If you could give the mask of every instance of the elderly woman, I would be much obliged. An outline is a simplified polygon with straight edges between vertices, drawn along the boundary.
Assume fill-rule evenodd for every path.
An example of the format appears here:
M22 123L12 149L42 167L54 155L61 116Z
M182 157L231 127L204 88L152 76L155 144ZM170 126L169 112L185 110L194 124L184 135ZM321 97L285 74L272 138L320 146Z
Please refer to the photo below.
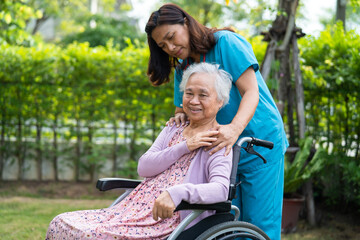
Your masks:
M273 240L281 240L281 219L283 198L284 168L284 155L288 144L282 119L274 100L259 70L259 65L250 43L242 36L227 28L219 29L206 27L199 22L177 5L168 3L163 5L151 14L145 28L147 35L150 53L148 72L152 84L159 85L170 81L171 71L175 67L174 80L174 94L175 116L169 119L169 125L175 124L185 124L187 115L182 106L183 95L180 90L179 86L183 80L182 76L185 69L195 63L204 62L219 64L221 68L231 74L233 81L228 104L218 112L217 117L219 133L215 142L209 147L212 154L226 146L226 154L240 137L253 137L274 142L274 150L260 149L259 153L268 160L268 164L264 165L262 159L255 155L244 152L238 165L237 174L237 180L243 183L237 187L238 198L233 200L233 204L239 208L241 213L240 220L249 222L261 228Z
M146 179L121 202L117 205L106 209L97 210L79 211L61 214L54 218L49 227L46 239L165 239L188 213L187 211L173 213L175 208L182 200L192 203L208 204L227 200L229 182L232 160L232 153L225 156L225 148L213 154L209 151L205 151L204 148L210 146L216 139L218 132L213 130L217 124L216 119L217 112L228 102L231 85L231 76L217 66L207 63L201 63L190 66L184 73L183 80L180 87L183 93L183 108L189 119L186 125L179 127L173 126L166 126L162 131L148 151L139 159L138 174ZM214 213L208 210L200 215L192 224Z

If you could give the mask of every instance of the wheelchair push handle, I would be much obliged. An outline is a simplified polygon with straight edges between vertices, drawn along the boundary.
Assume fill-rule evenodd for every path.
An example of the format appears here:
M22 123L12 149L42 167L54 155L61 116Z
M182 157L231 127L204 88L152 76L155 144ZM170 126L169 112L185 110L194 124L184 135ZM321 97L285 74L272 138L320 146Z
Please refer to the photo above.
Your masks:
M267 163L266 159L261 155L253 149L253 147L254 145L264 147L270 149L272 149L274 145L272 142L252 137L244 137L240 139L239 139L234 148L234 154L236 154L238 158L240 155L239 153L241 148L248 152L248 153L256 155L262 159L264 163ZM244 144L242 143L247 143L247 146L245 147L241 146Z
M272 149L274 147L274 143L273 143L269 141L259 139L252 137L252 139L251 143L252 143L257 146L266 147L264 148Z
M242 146L245 142L249 144L247 145L254 145L264 147L270 149L272 149L274 145L274 143L266 140L259 139L252 137L243 137L239 139L236 144L237 145L240 147L242 147Z

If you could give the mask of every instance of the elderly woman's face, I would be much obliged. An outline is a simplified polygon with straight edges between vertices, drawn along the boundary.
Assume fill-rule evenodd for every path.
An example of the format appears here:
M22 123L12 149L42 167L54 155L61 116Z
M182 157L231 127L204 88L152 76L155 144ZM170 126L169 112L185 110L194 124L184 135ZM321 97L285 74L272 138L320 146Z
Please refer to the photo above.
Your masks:
M217 100L217 94L214 83L215 79L214 77L206 73L194 73L189 79L185 88L183 98L183 109L186 114L191 121L204 121L213 119L216 115L218 111L221 107L223 102Z

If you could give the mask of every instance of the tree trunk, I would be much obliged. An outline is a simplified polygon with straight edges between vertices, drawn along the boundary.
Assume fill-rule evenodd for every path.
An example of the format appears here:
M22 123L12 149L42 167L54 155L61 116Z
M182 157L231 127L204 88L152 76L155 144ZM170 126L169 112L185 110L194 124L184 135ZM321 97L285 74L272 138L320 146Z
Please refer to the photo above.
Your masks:
M138 116L136 115L134 120L133 123L133 133L131 137L130 148L130 159L134 161L135 161L137 152L136 147L137 131L138 121Z
M304 96L302 78L300 67L299 58L299 51L297 41L297 37L294 33L292 37L293 55L293 61L295 81L296 98L297 106L297 115L299 131L299 138L301 139L305 137L305 124L304 101ZM315 210L315 206L313 194L312 177L306 182L304 190L306 198L307 210L307 220L311 226L316 226Z
M124 119L124 143L125 147L127 144L128 130L127 132L128 128L127 130L128 123L129 121L127 117L125 116ZM126 115L126 113L124 114Z
M114 178L117 174L117 139L118 133L117 122L116 119L113 123L113 132L114 136L113 141L113 148L112 159L113 164L112 169L112 175Z
M331 124L330 119L331 119L330 115L331 111L331 104L330 91L328 88L327 104L327 115L328 113L327 122L327 150L329 150L331 139L330 141L331 129Z
M360 121L358 122L357 131L357 144L355 156L355 159L358 159L359 158L360 146Z
M286 97L288 101L288 121L292 121L292 104L291 93L287 87L290 81L291 77L289 66L290 49L289 45L292 44L293 58L292 62L293 62L295 81L297 109L297 118L299 126L299 138L303 138L305 134L304 100L300 67L299 60L299 50L297 44L297 38L304 36L301 29L296 28L295 23L296 10L299 2L298 0L279 0L278 8L279 12L284 12L287 14L279 14L274 21L269 31L270 32L262 33L265 41L275 41L275 44L281 41L281 45L277 48L275 58L280 61L280 67L278 75L279 86L278 91L278 106L281 116L283 116ZM308 220L311 225L315 225L315 210L313 197L312 182L310 179L304 187L308 209ZM262 68L261 68L266 80L270 71L271 61L272 56L271 55L273 44L269 44ZM291 137L289 142L293 142L292 123L288 123Z
M88 126L88 145L87 150L88 160L90 168L89 171L90 177L90 181L93 182L94 182L95 176L96 164L95 159L94 161L92 154L93 156L93 128L90 122L90 126Z
M6 110L4 107L2 110L1 128L0 146L0 183L3 179L3 171L5 164L5 126Z
M305 184L304 189L306 202L307 212L307 219L309 223L311 226L315 226L316 225L315 210L315 206L314 202L313 193L312 178L310 178Z
M336 151L343 151L343 148L342 137L341 133L343 129L343 122L340 115L340 120L341 118L340 122L339 120L337 126L338 128L336 132L340 134L335 135L334 133L334 137L336 141L334 141L334 148L335 150ZM334 102L335 107L336 106L336 102ZM337 148L335 148L336 146L340 146ZM336 111L338 111L337 108Z
M337 0L336 11L336 21L340 20L342 21L344 30L347 28L345 28L346 24L346 8L347 0Z
M283 116L287 95L287 84L291 77L290 74L289 64L290 48L288 45L285 50L280 52L278 52L278 58L280 62L280 67L278 75L279 82L278 85L278 101L279 99L278 105L281 116Z
M41 140L41 135L42 127L39 121L37 121L36 124L36 157L37 173L37 177L38 181L41 181L42 179L42 157Z
M297 36L294 34L292 38L293 54L293 64L294 68L295 84L296 97L297 109L297 115L299 131L299 138L301 139L305 137L305 123L304 102L304 98L303 85L301 72L299 60L299 50L297 42Z
M272 39L269 43L267 48L265 56L260 68L260 71L265 82L266 81L267 81L271 71L272 62L274 61L275 57L275 51L277 47L276 42L276 41Z
M294 92L291 84L289 80L287 83L287 116L288 120L289 136L289 145L291 146L295 146L296 144L295 128L294 119L294 104L295 106L294 99Z
M130 157L129 161L136 161L137 153L136 145L137 135L138 119L138 115L136 115L134 120L133 123L133 132L131 137L130 148ZM129 177L132 178L136 178L136 175L130 174Z
M209 14L211 6L210 4L208 5L206 5L203 10L204 10L204 20L202 24L205 25L207 25L209 22Z
M56 182L59 180L58 175L58 152L57 135L57 128L58 116L56 113L55 118L53 124L53 156L52 161L53 165L54 179Z
M49 16L45 16L45 14L42 18L38 19L36 19L35 24L35 25L32 31L32 35L35 35L38 31L41 26L49 19Z
M349 98L346 94L344 98L345 102L345 119L344 123L345 125L344 138L345 142L344 151L345 155L348 149L352 149L348 146L351 145L351 140L349 140L350 131L349 128L349 119L351 119L350 114Z
M151 119L152 123L152 141L154 142L156 138L156 117L155 108L154 110L155 106L153 104L152 107Z
M35 101L36 107L36 149L35 147L36 153L36 161L37 177L38 181L41 181L42 179L42 157L41 138L41 130L42 132L41 119L39 105L39 104L36 99Z
M295 27L295 20L296 10L298 6L298 0L288 0L286 1L282 0L281 3L281 7L286 11L287 15L287 21L285 34L283 38L283 41L281 45L278 49L280 51L284 51L288 46L291 41L291 39L293 35L293 31Z
M5 153L6 150L5 145L5 130L6 126L7 110L6 102L4 94L3 93L1 100L2 100L1 105L1 128L0 147L0 183L3 179L3 172L6 160Z
M76 151L76 155L74 161L74 180L77 182L79 182L80 178L80 168L81 154L82 136L81 129L80 120L78 117L76 120L76 129L77 139L75 151Z
M16 151L16 155L15 153L18 163L18 177L17 175L18 180L22 181L24 177L24 162L22 148L22 117L20 113L18 113L17 120L17 138Z

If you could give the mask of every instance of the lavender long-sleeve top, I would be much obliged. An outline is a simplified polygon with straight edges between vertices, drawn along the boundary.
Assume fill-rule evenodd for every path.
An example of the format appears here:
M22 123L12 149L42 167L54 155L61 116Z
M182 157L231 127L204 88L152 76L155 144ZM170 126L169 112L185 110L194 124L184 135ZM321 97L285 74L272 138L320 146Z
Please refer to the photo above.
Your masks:
M166 189L169 193L176 206L183 200L192 204L210 204L227 200L230 181L230 176L232 164L232 151L228 156L224 156L225 148L209 156L209 151L205 151L201 147L192 160L187 173L182 184L176 185ZM185 141L178 143L168 148L168 144L174 134L178 129L175 125L165 127L147 152L140 157L138 165L138 174L143 177L153 177L166 170L182 156L190 152ZM214 211L206 211L197 218L189 227L204 218L212 214ZM191 211L180 211L180 217L182 221Z

